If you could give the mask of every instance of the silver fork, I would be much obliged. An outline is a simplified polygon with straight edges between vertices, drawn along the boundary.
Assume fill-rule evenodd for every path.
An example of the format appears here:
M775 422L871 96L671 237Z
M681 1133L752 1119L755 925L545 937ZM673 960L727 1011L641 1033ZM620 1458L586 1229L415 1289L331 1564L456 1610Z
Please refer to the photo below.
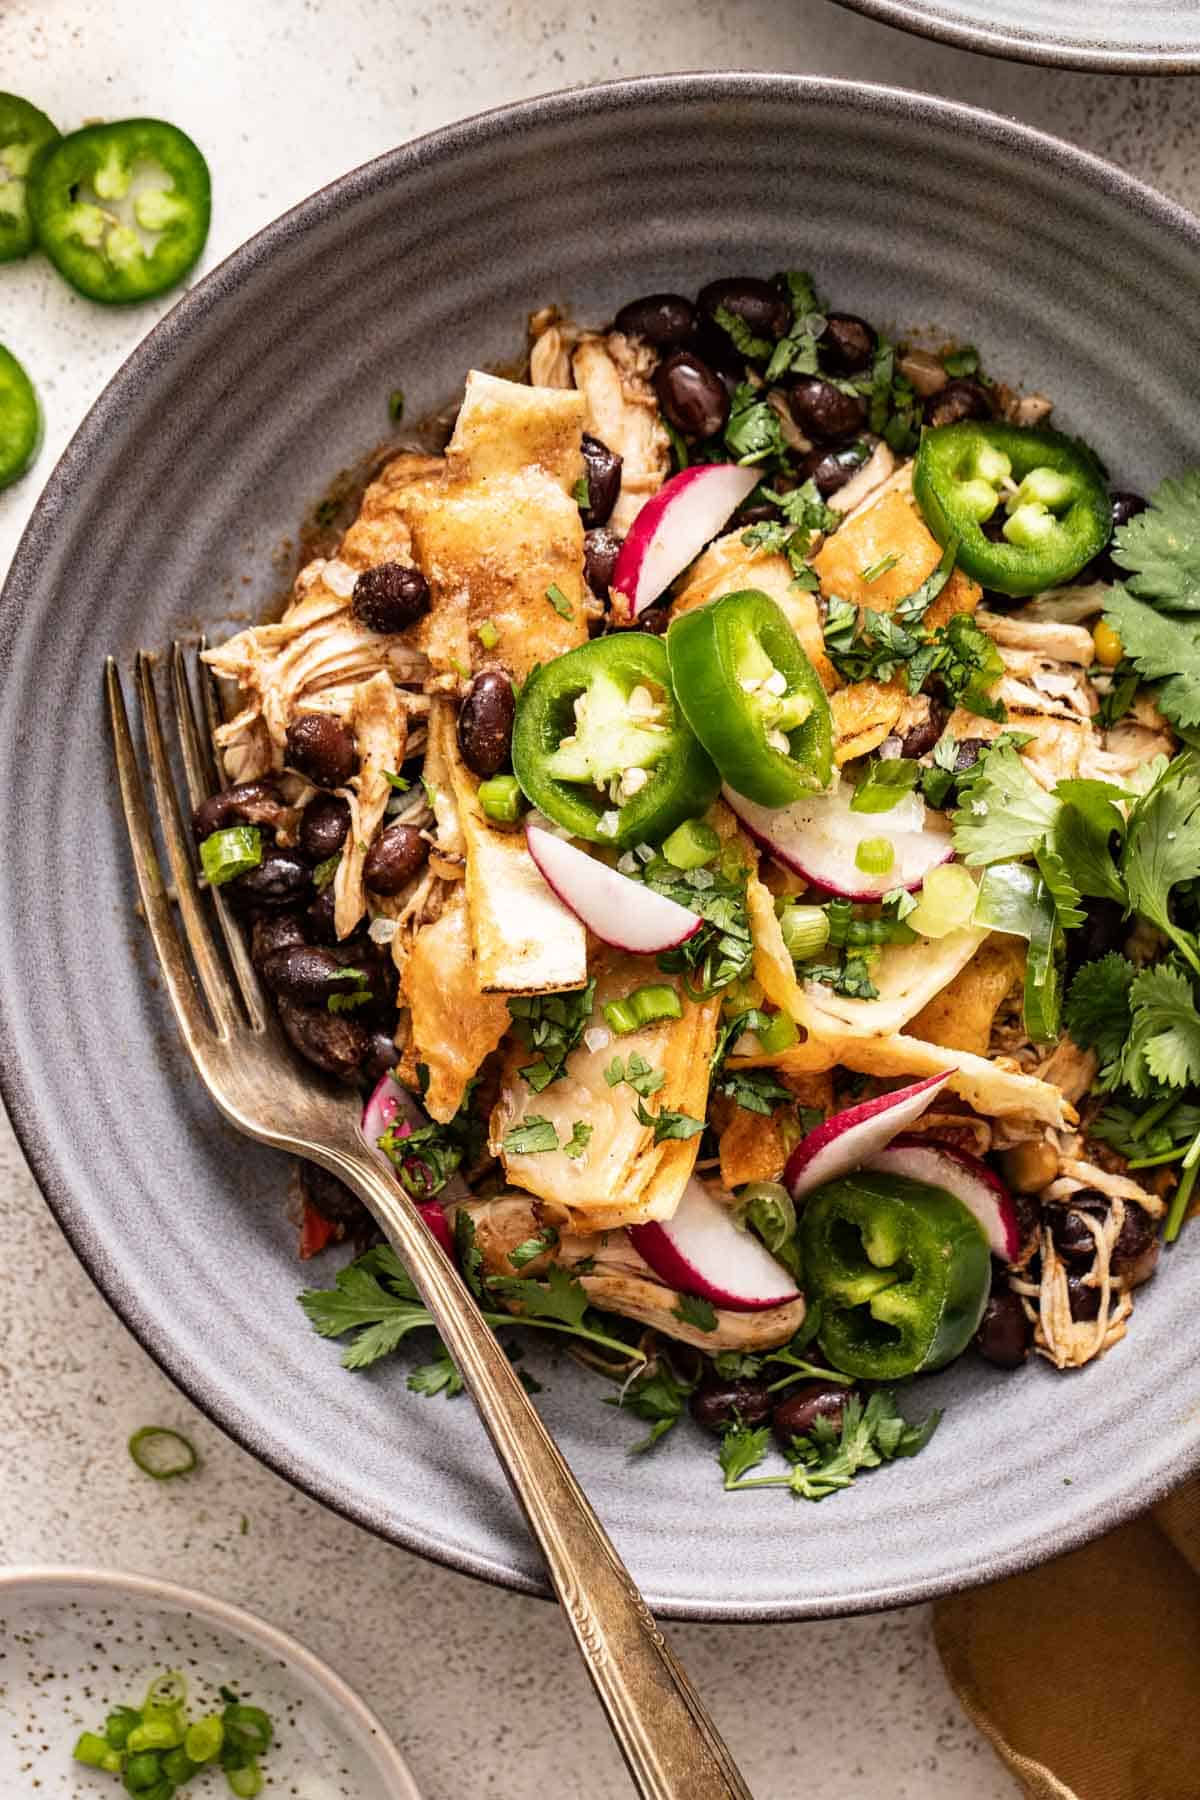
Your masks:
M210 1096L230 1123L250 1137L319 1163L357 1193L406 1265L463 1378L537 1543L595 1689L640 1793L652 1800L752 1800L730 1754L466 1286L399 1185L375 1164L360 1133L356 1103L294 1058L263 995L236 920L218 891L211 894L228 961L222 957L210 930L171 773L149 655L137 654L135 681L154 795L193 978L159 860L116 662L106 661L106 684L121 795L141 902L165 985L184 1041ZM215 772L210 747L217 711L212 681L202 664L198 672L206 730L197 725L187 648L176 641L170 663L176 722L191 805L213 790Z

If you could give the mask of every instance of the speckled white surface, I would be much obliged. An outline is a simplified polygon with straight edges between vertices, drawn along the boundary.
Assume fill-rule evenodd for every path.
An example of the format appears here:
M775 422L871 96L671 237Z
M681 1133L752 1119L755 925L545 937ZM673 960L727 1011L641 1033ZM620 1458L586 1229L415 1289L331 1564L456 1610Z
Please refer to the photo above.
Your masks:
M430 1800L486 1796L614 1800L629 1788L563 1628L548 1606L478 1586L382 1544L298 1495L228 1442L173 1390L96 1295L48 1216L0 1117L0 1562L89 1562L160 1573L249 1605L318 1647L395 1729ZM639 0L410 4L405 0L152 0L9 0L0 10L0 85L29 95L67 128L89 116L157 112L193 130L213 164L215 208L207 265L311 189L392 144L463 114L568 83L670 68L771 67L853 76L919 87L1014 113L1120 161L1183 201L1200 205L1200 81L1096 78L1012 67L926 44L814 0ZM811 1782L834 1800L1006 1800L1016 1789L959 1710L938 1670L925 1608L873 1618L773 1627L673 1627L672 1636L740 1759L758 1800L779 1800ZM0 569L6 567L39 485L102 384L158 315L154 306L110 314L76 299L37 260L0 271L0 335L34 374L48 415L45 447L34 475L0 497ZM129 1431L151 1420L186 1428L203 1452L203 1471L178 1486L150 1484L133 1469L123 1448Z

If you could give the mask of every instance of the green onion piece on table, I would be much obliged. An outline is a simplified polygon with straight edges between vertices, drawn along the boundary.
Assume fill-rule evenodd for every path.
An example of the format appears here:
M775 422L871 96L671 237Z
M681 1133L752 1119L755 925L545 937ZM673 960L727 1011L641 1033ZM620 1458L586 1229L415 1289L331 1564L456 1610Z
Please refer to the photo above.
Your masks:
M171 1480L190 1473L200 1464L198 1454L188 1438L171 1428L148 1426L139 1429L128 1439L129 1454L139 1469L156 1480ZM151 1700L147 1700L148 1708L182 1704L181 1701Z

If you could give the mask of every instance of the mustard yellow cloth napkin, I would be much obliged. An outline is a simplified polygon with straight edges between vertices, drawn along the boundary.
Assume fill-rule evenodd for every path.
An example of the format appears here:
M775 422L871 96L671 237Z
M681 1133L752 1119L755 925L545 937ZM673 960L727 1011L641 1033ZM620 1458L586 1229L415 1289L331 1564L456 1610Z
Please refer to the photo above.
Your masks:
M1034 1800L1200 1800L1200 1481L1193 1481L1139 1519L1087 1547L1022 1575L936 1603L935 1638L946 1672L963 1706Z

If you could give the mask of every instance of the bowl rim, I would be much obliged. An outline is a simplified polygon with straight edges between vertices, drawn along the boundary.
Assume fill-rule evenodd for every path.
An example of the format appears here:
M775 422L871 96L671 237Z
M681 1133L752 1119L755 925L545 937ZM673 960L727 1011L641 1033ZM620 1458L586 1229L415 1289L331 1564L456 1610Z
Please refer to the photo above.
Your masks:
M514 133L667 101L698 104L763 100L854 104L901 122L939 124L951 132L1070 171L1085 187L1150 221L1200 256L1200 217L1109 161L1054 135L980 107L886 84L768 71L702 71L633 77L552 92L492 108L422 135L346 172L283 213L221 260L156 323L118 368L83 419L39 494L0 593L0 638L6 617L20 608L22 588L35 582L44 542L49 543L83 479L92 446L119 424L124 385L146 383L223 300L253 278L258 263L347 204L432 164L450 162L464 149L502 143ZM34 1092L17 1061L7 993L0 983L0 1090L19 1142L47 1205L90 1278L129 1331L175 1385L213 1424L296 1488L352 1522L424 1558L505 1589L551 1599L545 1579L505 1565L492 1555L444 1543L423 1525L391 1519L369 1504L332 1491L309 1471L294 1445L260 1443L251 1429L229 1418L225 1392L177 1356L173 1340L132 1305L119 1306L106 1290L104 1246L79 1198L58 1175L52 1134L46 1127ZM1019 1572L1084 1544L1146 1509L1198 1468L1197 1449L1187 1447L1113 1494L1101 1496L1070 1522L1051 1524L1016 1548L991 1553L972 1569L918 1579L899 1577L862 1588L851 1597L822 1595L799 1602L649 1598L660 1617L679 1620L751 1622L849 1616L920 1602Z
M907 0L835 0L840 5L879 22L923 38L992 57L1034 65L1082 71L1168 76L1200 72L1200 37L1195 50L1181 54L1161 52L1151 47L1144 50L1124 50L1088 45L1022 31L993 28L986 23L972 24L963 18L914 13Z
M291 1668L299 1669L320 1688L380 1756L383 1774L398 1783L395 1800L421 1800L415 1781L395 1741L379 1717L326 1661L289 1633L264 1618L228 1601L155 1576L80 1565L32 1564L0 1569L0 1605L9 1596L28 1589L49 1595L83 1585L98 1589L106 1596L163 1603L180 1612L191 1613L232 1633Z

